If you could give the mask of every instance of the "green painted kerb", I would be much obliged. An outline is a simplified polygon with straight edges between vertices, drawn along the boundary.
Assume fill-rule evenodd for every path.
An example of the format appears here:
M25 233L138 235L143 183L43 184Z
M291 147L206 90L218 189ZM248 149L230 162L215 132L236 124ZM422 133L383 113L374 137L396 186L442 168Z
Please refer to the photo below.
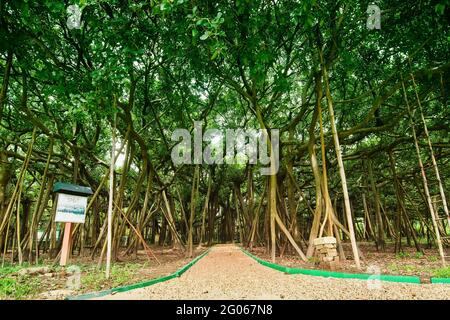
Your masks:
M438 278L432 277L431 279L431 283L436 284L450 284L450 278Z
M194 259L184 266L175 272L169 275L130 285L119 287L114 288L98 292L90 293L76 296L72 296L66 297L66 300L84 300L101 297L112 294L120 292L124 292L132 290L147 287L159 283L167 281L171 279L179 277L209 252L209 248L208 250L199 256Z
M381 275L374 277L374 275L368 274L360 274L346 273L336 272L321 270L308 269L292 268L279 265L261 259L253 255L242 248L241 249L245 254L254 259L259 263L263 265L279 271L284 272L290 274L301 274L314 276L331 277L335 278L356 279L368 280L369 279L379 280L392 282L396 282L411 283L420 284L420 278L415 276L407 276L385 275Z

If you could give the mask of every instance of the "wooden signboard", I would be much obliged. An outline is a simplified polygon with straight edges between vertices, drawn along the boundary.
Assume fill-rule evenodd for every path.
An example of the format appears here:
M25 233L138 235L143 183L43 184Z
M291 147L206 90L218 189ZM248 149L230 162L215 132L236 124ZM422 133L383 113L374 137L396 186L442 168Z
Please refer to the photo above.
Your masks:
M91 189L92 188L59 182L54 185L53 192L57 192L56 203L56 209L55 222L61 222L65 223L63 240L61 252L60 265L65 266L69 259L71 250L73 225L75 223L84 223L85 221L87 202L87 197L93 194Z
M63 222L80 223L84 223L85 221L87 202L87 196L82 196L69 194L59 193L57 196L57 207L56 211L55 222Z

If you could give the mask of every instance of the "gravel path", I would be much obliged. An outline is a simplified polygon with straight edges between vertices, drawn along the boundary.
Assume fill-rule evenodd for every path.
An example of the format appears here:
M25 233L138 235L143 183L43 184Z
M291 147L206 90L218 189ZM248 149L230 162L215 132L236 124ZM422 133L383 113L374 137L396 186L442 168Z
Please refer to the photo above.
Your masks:
M247 256L237 247L233 245L217 245L204 257L179 278L174 279L148 287L103 297L102 299L128 299L135 300L146 299L252 299L360 299L450 299L450 285L440 284L425 284L421 285L386 282L381 282L381 289L368 289L368 281L355 279L341 279L299 275L291 275L280 272L261 265L251 258Z

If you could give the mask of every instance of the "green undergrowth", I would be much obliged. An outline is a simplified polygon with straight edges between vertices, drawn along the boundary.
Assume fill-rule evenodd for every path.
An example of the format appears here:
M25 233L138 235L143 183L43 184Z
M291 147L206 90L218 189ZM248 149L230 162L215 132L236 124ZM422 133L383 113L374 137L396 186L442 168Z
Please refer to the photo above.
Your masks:
M23 299L27 297L32 296L39 291L40 283L39 279L35 278L34 279L26 275L22 276L16 275L20 270L26 268L33 267L36 265L30 265L29 263L25 263L21 265L16 265L6 264L2 267L0 267L0 300L9 299Z
M426 266L414 265L409 264L405 265L398 264L394 263L390 263L387 268L389 272L396 273L403 273L416 274L425 273L437 278L450 278L450 267L444 267L438 268Z
M450 278L450 267L445 267L441 268L434 270L433 275L434 277L439 278Z
M138 272L141 270L148 267L148 263L120 263L112 265L110 278L106 280L104 268L99 268L95 265L83 264L71 265L66 268L64 273L62 267L49 265L32 265L25 263L21 266L8 264L0 268L0 300L11 299L30 299L38 297L40 293L57 289L68 289L67 284L69 277L74 276L79 271L80 286L69 288L77 293L100 290L130 284L145 279L145 274ZM48 267L50 271L56 275L51 278L44 278L39 275L20 275L19 271L26 268L39 267Z
M25 277L19 278L8 277L0 278L0 299L23 299L38 293L40 287L40 283L39 279L26 279Z
M105 279L105 270L90 266L85 265L81 266L82 271L81 282L81 291L101 290L107 288L120 286L136 282L136 277L138 271L147 267L147 263L142 264L140 263L127 263L125 264L116 264L111 267L111 274L110 279Z
M398 259L407 259L409 258L420 259L424 257L425 257L425 255L421 252L416 252L412 253L406 252L399 252L394 256ZM434 256L426 256L427 258L436 257Z

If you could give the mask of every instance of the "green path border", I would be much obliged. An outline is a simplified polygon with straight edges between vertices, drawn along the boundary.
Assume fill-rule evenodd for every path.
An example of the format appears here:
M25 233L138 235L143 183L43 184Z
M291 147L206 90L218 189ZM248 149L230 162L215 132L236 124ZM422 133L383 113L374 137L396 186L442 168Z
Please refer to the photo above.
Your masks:
M292 268L279 265L264 260L257 257L245 250L246 249L241 248L242 251L248 256L252 258L262 265L283 272L290 274L301 274L313 276L331 277L336 278L355 279L368 280L370 279L394 282L421 284L420 278L416 276L409 276L387 275L382 275L376 276L369 274L361 274L345 273L329 271L322 270L308 269ZM450 279L443 279L446 280L450 280ZM434 283L439 283L435 282L431 281Z
M431 279L431 283L434 284L450 284L450 278L440 278L432 277Z
M174 278L180 277L184 273L203 257L209 253L210 249L209 249L185 265L175 272L166 276L161 277L138 283L119 287L114 288L102 291L90 293L74 296L69 296L64 299L67 300L85 300L93 298L101 297L112 294L120 292L124 292L149 286L159 283L167 281Z

